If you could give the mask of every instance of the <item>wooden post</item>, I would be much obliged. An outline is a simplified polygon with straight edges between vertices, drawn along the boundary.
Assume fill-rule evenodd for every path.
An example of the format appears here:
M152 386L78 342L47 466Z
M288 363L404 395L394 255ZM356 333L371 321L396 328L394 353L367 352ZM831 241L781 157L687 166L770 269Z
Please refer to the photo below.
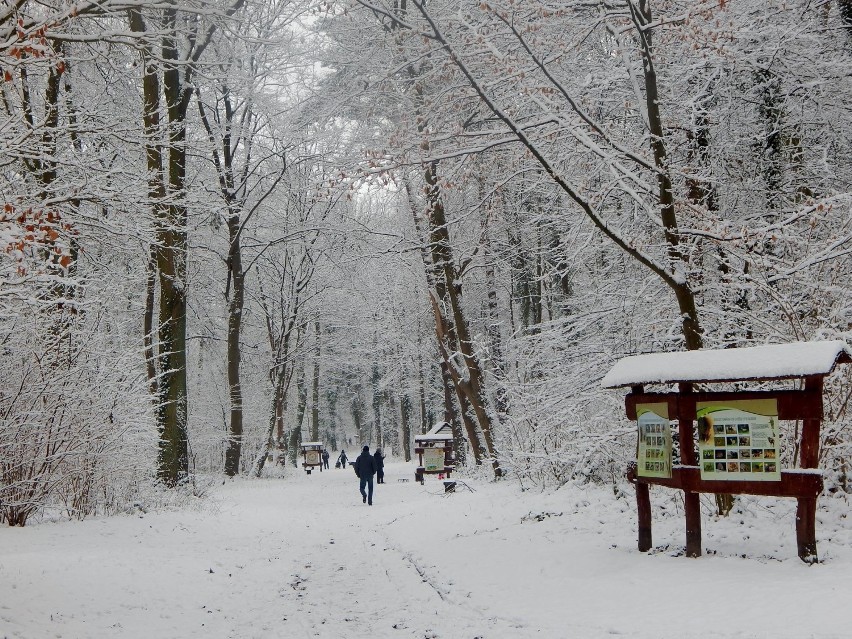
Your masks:
M689 402L683 400L684 396L692 393L694 387L689 383L679 383L679 390L680 396L678 402L679 435L682 465L689 466L697 466L697 462L693 438L693 424L690 413L686 411ZM686 556L691 557L699 557L702 553L700 506L699 493L684 491L684 501L686 525Z
M635 485L637 502L638 518L638 550L642 552L646 552L652 548L652 525L651 510L649 494L649 485L637 481Z
M638 523L638 550L642 552L646 552L652 548L652 522L649 492L649 485L634 480L638 474L638 468L637 464L631 464L632 470L627 474L634 473L631 480L635 485L637 505ZM640 395L645 392L643 385L634 385L631 389L633 395ZM638 440L639 434L637 428L637 444L636 453L638 456L639 445Z
M800 468L805 469L818 468L819 450L819 438L822 416L822 404L823 378L819 376L805 378L805 391L819 394L820 400L819 416L803 419L803 424L800 447ZM815 529L815 524L817 497L798 498L796 526L798 556L807 563L816 563L818 559Z

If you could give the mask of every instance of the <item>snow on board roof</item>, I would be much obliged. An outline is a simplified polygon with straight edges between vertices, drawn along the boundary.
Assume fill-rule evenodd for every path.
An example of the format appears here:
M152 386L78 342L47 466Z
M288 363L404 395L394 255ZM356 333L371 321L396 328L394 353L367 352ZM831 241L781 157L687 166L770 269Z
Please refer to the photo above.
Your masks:
M320 442L302 442L300 447L322 447L324 443Z
M415 435L415 441L445 441L452 440L453 438L452 434L445 434L429 434Z
M826 375L832 372L836 364L852 362L852 353L843 340L803 342L742 348L656 353L625 357L616 363L601 381L601 387L610 388L656 383L691 382L722 382L797 378L815 375Z
M415 435L415 440L429 441L436 440L448 440L453 438L451 426L446 422L439 422L432 427L427 433L420 435Z

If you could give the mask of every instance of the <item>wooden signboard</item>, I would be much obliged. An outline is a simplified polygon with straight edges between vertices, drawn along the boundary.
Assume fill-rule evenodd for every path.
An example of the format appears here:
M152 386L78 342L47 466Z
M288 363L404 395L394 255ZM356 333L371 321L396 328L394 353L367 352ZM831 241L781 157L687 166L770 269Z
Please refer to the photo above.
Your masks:
M313 469L318 467L322 473L323 467L323 462L322 458L323 444L322 442L304 442L300 445L303 457L303 467L308 475Z
M620 361L603 379L604 388L632 387L624 402L628 419L637 420L637 460L628 470L627 477L636 487L639 551L649 551L652 546L650 484L684 490L687 556L696 557L702 555L699 493L765 495L798 499L796 530L798 556L808 564L818 561L815 530L816 504L824 483L818 468L820 427L823 416L823 380L838 363L852 362L852 354L843 341L835 341L704 351L633 356ZM780 380L804 380L803 390L717 391L696 390L694 384ZM781 469L779 419L801 422L798 468ZM667 419L677 419L681 463L666 469L669 452L666 441ZM645 393L645 384L678 384L678 392Z
M448 478L454 469L453 436L449 424L442 423L437 425L426 434L415 436L415 453L418 457L418 466L415 471L415 480L422 484L426 474L434 474Z

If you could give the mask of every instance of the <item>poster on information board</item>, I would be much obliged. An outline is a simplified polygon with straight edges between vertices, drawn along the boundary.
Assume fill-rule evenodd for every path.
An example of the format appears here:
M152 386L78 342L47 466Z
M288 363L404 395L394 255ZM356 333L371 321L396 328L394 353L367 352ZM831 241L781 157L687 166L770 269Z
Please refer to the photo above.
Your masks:
M306 451L305 460L305 465L321 465L320 456L320 451L315 450Z
M760 400L738 400L723 402L697 402L696 407L701 479L706 480L751 481L780 481L780 446L778 429L777 402L773 399Z
M439 472L444 470L445 464L445 454L443 448L425 448L423 452L423 467L426 472Z
M637 475L643 477L670 478L672 469L672 442L668 412L668 403L659 403L637 404L636 409L638 421L639 437L637 464Z

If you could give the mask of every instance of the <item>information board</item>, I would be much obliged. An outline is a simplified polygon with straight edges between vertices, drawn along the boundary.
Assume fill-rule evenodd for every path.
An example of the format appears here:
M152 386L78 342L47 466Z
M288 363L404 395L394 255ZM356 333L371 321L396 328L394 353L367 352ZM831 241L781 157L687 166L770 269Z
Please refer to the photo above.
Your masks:
M696 407L701 479L710 480L765 481L780 481L779 444L777 402L773 399L761 400L739 400L724 402L697 402Z
M637 404L636 408L638 421L639 439L637 458L637 475L643 477L670 478L672 469L672 441L669 420L667 403L649 403L647 404Z
M428 472L443 471L445 466L444 461L445 461L444 448L425 448L423 452L423 460L424 470Z
M305 462L308 465L320 465L320 451L314 450L306 451Z

